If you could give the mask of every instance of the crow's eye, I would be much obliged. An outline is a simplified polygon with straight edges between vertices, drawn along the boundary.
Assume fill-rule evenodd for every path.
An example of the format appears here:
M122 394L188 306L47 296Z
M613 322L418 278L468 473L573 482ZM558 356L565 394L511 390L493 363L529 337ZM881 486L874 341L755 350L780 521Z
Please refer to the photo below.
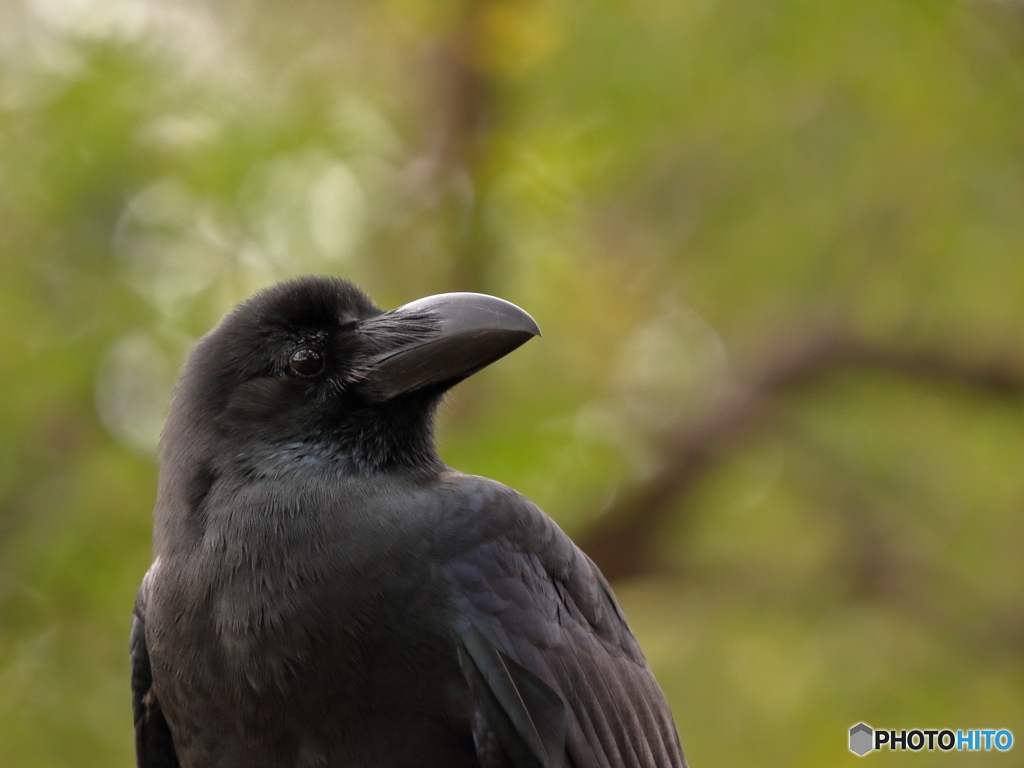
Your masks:
M308 347L304 347L296 350L292 355L289 362L291 369L296 373L305 377L309 377L314 376L322 372L325 366L324 357L320 350Z

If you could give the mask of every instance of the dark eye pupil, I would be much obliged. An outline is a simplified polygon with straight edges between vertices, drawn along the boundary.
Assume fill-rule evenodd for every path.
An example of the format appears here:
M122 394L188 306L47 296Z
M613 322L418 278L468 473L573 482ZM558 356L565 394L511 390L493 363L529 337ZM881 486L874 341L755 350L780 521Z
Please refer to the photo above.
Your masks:
M325 365L323 357L320 351L310 348L300 348L293 353L290 360L290 365L293 371L302 376L312 376L321 372Z

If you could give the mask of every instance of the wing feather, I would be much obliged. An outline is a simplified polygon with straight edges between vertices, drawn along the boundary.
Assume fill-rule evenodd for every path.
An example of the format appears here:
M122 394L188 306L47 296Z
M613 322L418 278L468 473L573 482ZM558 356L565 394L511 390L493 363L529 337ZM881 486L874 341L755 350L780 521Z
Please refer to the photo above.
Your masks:
M132 701L137 764L139 768L180 768L169 727L152 688L152 673L145 633L145 613L152 582L159 567L158 559L145 576L134 606L130 643Z
M450 528L439 539L446 549L439 553L452 589L456 630L477 673L473 702L479 713L493 706L488 697L498 701L507 719L507 727L495 726L500 742L515 768L562 768L685 768L686 764L668 706L611 591L598 569L545 514L523 497L492 481L461 476L451 485L457 500ZM559 708L560 724L541 738L542 723L549 723Z

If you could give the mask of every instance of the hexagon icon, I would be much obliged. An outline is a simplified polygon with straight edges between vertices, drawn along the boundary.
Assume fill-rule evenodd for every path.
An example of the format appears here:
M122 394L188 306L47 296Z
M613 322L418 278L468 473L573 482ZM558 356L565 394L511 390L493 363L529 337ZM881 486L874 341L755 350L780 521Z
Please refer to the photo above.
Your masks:
M862 722L850 728L849 733L849 747L850 751L859 756L864 756L873 750L873 729L869 726Z

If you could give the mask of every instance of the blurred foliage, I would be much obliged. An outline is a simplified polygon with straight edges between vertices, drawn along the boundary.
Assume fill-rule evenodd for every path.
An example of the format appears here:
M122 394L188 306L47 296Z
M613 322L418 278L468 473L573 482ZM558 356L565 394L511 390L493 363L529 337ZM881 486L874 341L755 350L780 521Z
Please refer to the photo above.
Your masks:
M385 307L452 288L492 291L536 316L546 335L459 388L442 413L442 454L452 466L500 479L529 495L577 536L658 464L658 433L694 419L735 390L750 359L771 359L780 340L835 322L868 343L976 360L1024 354L1024 7L1013 0L528 0L295 2L155 0L1 0L0 5L0 740L0 765L25 767L132 765L126 641L134 592L148 564L156 440L177 368L190 345L236 301L277 279L313 271L352 278ZM616 588L672 704L688 756L696 766L820 766L852 763L845 730L860 720L882 727L1007 727L1024 739L1024 439L1020 398L878 372L843 372L785 395L769 422L723 449L659 536L657 564ZM881 764L976 765L1001 760L989 754L872 755Z

